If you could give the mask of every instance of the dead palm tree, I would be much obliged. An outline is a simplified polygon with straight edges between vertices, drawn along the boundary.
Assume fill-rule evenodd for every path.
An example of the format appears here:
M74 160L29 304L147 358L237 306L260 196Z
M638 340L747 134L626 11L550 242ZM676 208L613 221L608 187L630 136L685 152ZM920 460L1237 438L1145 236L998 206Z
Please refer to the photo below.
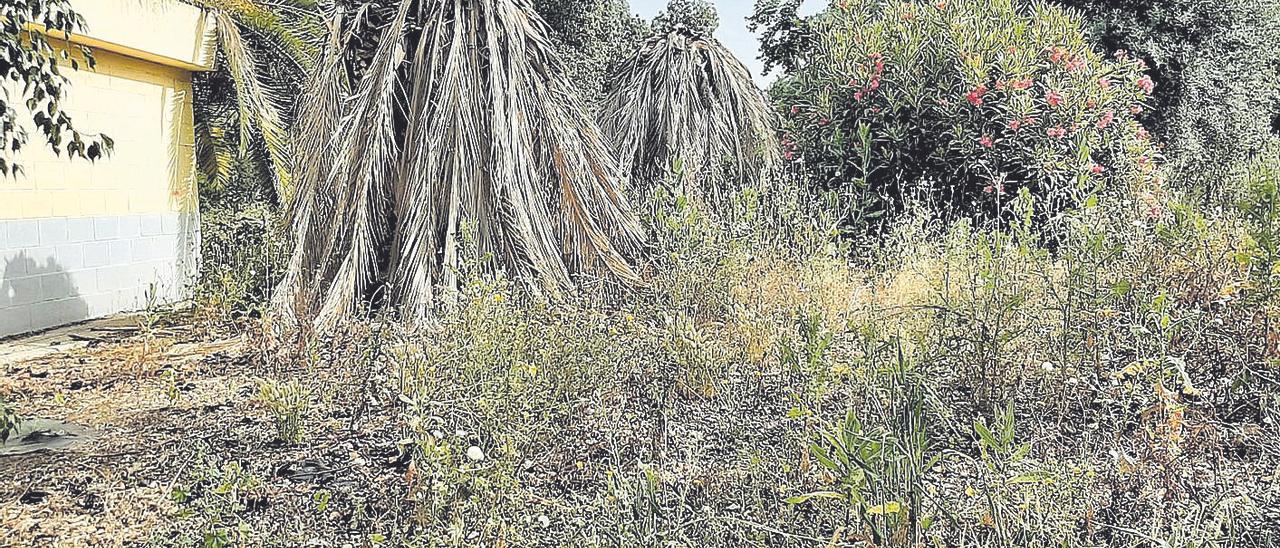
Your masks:
M598 274L630 282L637 279L626 258L642 242L641 228L618 189L620 174L613 156L584 110L547 36L548 31L527 0L399 0L381 23L369 22L380 9L347 13L348 20L335 26L305 97L297 133L297 191L290 209L294 238L292 259L274 301L283 315L326 328L359 308L383 287L386 304L414 317L431 313L441 291L456 288L465 245L514 277L553 294L572 285L575 275ZM355 56L350 38L338 28L380 28L374 51Z
M602 130L615 146L625 171L631 175L633 186L642 192L677 175L681 193L713 198L725 195L743 184L757 182L779 159L773 112L763 92L755 86L748 70L732 53L712 36L717 22L713 9L703 1L675 0L656 21L657 33L613 78L601 115Z

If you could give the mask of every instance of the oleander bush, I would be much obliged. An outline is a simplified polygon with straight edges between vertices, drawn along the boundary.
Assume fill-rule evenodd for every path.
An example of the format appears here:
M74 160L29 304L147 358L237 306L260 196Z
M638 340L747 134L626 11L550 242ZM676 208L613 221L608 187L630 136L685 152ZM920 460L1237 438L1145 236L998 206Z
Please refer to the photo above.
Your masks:
M1047 220L1096 193L1159 186L1158 151L1134 116L1146 109L1155 85L1138 61L1123 54L1103 56L1084 38L1079 17L1049 4L997 0L903 1L855 0L837 3L806 23L811 36L804 60L773 88L774 97L788 121L783 154L803 169L813 185L852 195L857 221L884 219L901 213L909 201L921 202L944 217L992 216L1024 190L1036 198L1038 220Z

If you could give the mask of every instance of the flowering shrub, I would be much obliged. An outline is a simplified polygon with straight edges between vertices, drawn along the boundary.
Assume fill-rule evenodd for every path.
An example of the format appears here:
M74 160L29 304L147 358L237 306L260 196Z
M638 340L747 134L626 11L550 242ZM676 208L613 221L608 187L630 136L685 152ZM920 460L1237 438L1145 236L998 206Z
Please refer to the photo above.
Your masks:
M910 198L922 199L943 214L994 213L1025 188L1035 199L1041 220L1100 190L1125 185L1148 185L1157 182L1156 153L1148 134L1134 118L1144 110L1156 83L1142 73L1143 64L1121 52L1105 58L1084 41L1079 21L1062 9L1042 4L1022 7L1009 0L941 0L930 2L885 2L881 0L848 0L837 2L810 22L814 40L806 62L784 77L773 91L787 119L783 156L801 167L822 188L844 190L857 196L863 220L899 212Z

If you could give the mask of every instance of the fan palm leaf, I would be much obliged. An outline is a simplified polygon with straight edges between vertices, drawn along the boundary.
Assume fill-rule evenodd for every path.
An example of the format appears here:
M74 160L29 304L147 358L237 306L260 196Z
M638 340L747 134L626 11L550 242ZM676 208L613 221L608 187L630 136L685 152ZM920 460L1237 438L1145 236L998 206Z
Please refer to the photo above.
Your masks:
M582 105L547 35L548 31L526 0L443 0L422 3L401 1L343 114L330 145L299 151L301 166L316 154L339 153L327 173L301 173L294 213L294 258L276 300L286 316L301 319L312 309L317 327L330 326L361 303L385 280L388 302L410 317L430 314L441 291L456 290L465 246L469 245L507 273L551 294L572 286L577 275L599 274L631 282L640 281L627 260L642 242L642 229L619 190L618 164Z
M683 193L716 198L746 183L756 182L779 161L775 116L764 93L754 85L748 69L715 39L679 26L651 39L624 67L622 71L614 76L600 116L602 128L615 147L634 187L641 192L676 175Z

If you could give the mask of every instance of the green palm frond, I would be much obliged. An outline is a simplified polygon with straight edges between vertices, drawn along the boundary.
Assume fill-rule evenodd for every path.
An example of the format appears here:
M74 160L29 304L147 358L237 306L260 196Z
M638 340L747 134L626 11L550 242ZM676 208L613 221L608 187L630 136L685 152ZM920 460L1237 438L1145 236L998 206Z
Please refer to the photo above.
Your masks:
M282 58L295 65L299 70L310 70L319 52L319 48L324 36L324 27L321 15L323 7L319 2L304 0L188 0L193 4L215 13L230 17L238 26L263 38L266 43L278 51Z
M273 179L281 196L286 196L290 185L288 154L288 139L285 122L277 106L281 101L259 76L255 52L246 44L233 18L224 11L215 12L220 50L234 82L240 136L239 149L242 156L248 152L252 134L260 136L268 158Z
M611 139L634 186L641 192L678 174L684 193L695 195L722 196L744 184L757 182L779 159L775 116L764 93L755 86L746 67L715 39L679 26L651 39L614 77L600 116L605 134Z
M306 74L312 71L325 36L322 12L328 4L309 0L186 0L209 11L216 22L218 48L215 73L201 75L195 82L199 99L196 104L197 154L204 187L216 193L239 181L269 180L272 194L284 201L291 191L289 130L294 118L293 106Z
M412 316L429 315L441 291L454 291L463 255L464 227L470 227L470 245L512 276L553 294L572 285L575 276L597 274L638 283L628 259L643 240L641 227L620 192L618 164L580 100L547 35L547 29L526 0L444 0L422 3L403 0L383 30L376 52L361 71L353 98L329 117L342 116L329 144L298 150L300 166L323 161L322 155L337 154L328 171L299 172L298 197L292 209L295 235L293 260L275 301L285 316L307 320L313 310L318 327L330 325L387 282L387 303Z

